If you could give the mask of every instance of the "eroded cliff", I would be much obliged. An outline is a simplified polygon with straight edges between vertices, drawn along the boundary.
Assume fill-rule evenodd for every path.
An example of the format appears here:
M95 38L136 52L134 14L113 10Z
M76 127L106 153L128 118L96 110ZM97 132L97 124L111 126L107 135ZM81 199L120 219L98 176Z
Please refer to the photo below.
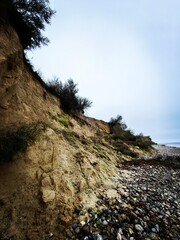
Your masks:
M73 118L67 115L61 110L59 100L48 92L43 86L42 82L37 79L30 68L26 65L23 55L23 51L18 36L12 27L6 22L1 22L0 27L0 129L7 143L7 154L12 152L11 159L2 159L0 167L0 239L48 239L53 235L54 239L65 239L64 234L64 229L71 221L73 214L73 210L76 205L83 204L84 207L89 206L94 206L96 201L96 197L100 189L111 190L112 184L112 180L118 173L118 163L123 159L131 158L115 150L108 136L110 129L107 123L90 118L83 117L79 118ZM23 139L22 144L26 143L24 148L16 147L19 143L15 140ZM137 146L132 149L139 154L143 153ZM28 142L29 135L36 133L32 141ZM23 126L23 138L18 135ZM1 153L5 147L2 142ZM10 145L7 139L11 139ZM5 154L2 158L7 158ZM15 139L13 134L16 134Z

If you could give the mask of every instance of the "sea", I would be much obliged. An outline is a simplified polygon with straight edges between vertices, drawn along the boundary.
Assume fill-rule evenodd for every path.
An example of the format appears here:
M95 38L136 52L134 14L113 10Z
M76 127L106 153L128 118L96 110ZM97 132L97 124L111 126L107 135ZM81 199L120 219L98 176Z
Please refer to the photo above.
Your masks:
M164 145L172 147L180 148L180 142L173 142L169 143L164 143Z

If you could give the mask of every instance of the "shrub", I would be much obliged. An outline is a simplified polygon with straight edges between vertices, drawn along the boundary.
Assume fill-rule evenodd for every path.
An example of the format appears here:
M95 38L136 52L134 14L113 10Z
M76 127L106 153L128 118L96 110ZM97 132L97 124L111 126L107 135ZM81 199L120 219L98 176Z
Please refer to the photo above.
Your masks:
M64 111L65 112L69 114L77 114L82 113L91 106L92 102L90 101L86 98L79 97L77 94L78 92L77 83L76 85L72 79L70 79L66 82L64 84L56 78L55 79L51 81L47 84L48 86L48 90L53 94L59 97L61 106Z
M112 138L116 141L122 140L127 143L130 144L140 147L141 149L148 150L151 148L153 143L150 137L145 136L144 137L142 133L138 135L135 135L132 130L128 129L127 130L127 125L123 122L122 121L122 116L118 115L117 116L117 117L111 119L109 123L110 128L111 130ZM126 148L125 150L127 150Z
M151 148L154 143L149 136L144 136L140 134L141 135L137 135L136 138L135 142L134 144L142 149L143 149L147 150Z
M123 130L127 129L127 125L123 122L122 123L122 119L123 119L121 115L117 115L115 118L111 118L109 124L112 131L113 133L115 127L117 129L118 128Z
M119 139L128 141L126 140L132 140L134 136L133 132L130 130L128 129L127 131L127 125L121 120L123 119L122 116L118 115L116 116L118 117L113 118L112 117L109 123L109 124L111 131L113 139L117 140Z
M12 161L15 156L20 152L24 152L30 144L32 144L36 139L42 129L42 124L38 122L39 123L35 123L27 125L22 126L16 129L9 131L11 130L6 131L2 130L0 132L0 163L2 163Z

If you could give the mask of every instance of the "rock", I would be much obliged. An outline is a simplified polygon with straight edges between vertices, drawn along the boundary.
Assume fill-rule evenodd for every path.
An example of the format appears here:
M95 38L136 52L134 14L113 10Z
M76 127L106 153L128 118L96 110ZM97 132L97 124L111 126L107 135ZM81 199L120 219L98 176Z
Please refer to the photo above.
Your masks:
M88 234L92 233L92 226L86 225L85 224L82 228L82 232L86 235L90 235Z
M52 186L51 180L49 176L47 175L42 179L41 183L42 187L47 188L51 188ZM44 174L43 173L43 175L44 175Z
M158 238L158 235L155 233L151 233L150 235L150 239L155 240L159 239Z
M130 227L129 230L130 235L134 234L134 232Z
M140 232L142 232L144 230L142 226L139 224L135 224L135 229Z
M73 234L68 228L66 231L66 235L68 238L72 238Z
M155 225L157 232L159 232L160 231L159 226L158 224Z
M52 233L51 233L49 234L49 238L51 238L55 235Z
M84 221L82 221L80 222L81 226L83 226L87 223Z
M42 188L42 198L45 203L49 203L54 201L55 197L55 195L56 195L54 190L51 190Z
M105 220L101 223L105 226L109 225L107 224L109 223Z
M80 214L80 213L82 209L80 206L76 206L74 209L74 213L79 214Z
M127 219L127 216L124 214L118 214L118 217L119 221L123 221Z
M97 240L103 240L102 236L99 234L97 234L96 239Z
M78 227L73 231L77 234L80 232L80 228Z
M157 233L157 229L156 228L152 228L151 230L153 233Z
M120 233L117 233L117 240L122 240L122 237Z

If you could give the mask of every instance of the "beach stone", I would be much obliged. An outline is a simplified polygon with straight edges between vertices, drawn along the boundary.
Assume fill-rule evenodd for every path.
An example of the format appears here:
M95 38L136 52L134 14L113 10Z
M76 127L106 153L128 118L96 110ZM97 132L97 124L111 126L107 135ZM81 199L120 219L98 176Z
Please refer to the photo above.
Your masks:
M142 232L144 230L142 226L140 224L136 224L135 227L136 230L140 232Z
M102 236L99 234L97 234L96 239L97 240L103 240Z
M105 220L101 223L105 226L109 225L107 224L109 223Z
M92 233L92 226L86 225L85 224L82 228L82 230L86 235L90 235L88 234Z
M78 220L78 225L75 227L80 227L80 232L71 238L74 239L88 239L97 240L98 233L104 239L137 240L150 240L169 239L178 240L179 235L178 222L179 224L180 217L178 213L180 210L179 192L178 185L179 170L169 168L156 161L162 161L157 159L154 163L154 159L150 160L146 157L146 163L135 165L131 161L127 163L127 166L121 165L120 175L117 179L115 188L118 194L121 191L128 194L119 195L113 199L106 196L106 191L100 193L100 205L96 205L96 211L94 212L90 209L88 217L80 220L80 216L77 216ZM93 228L91 233L83 232L82 229L81 221L83 221ZM123 175L123 171L127 174Z
M158 237L156 233L151 233L150 235L150 239L155 240L159 239L158 238Z
M79 214L80 214L80 213L82 209L80 206L75 206L74 211L74 213Z
M80 232L80 228L78 227L73 231L77 234Z
M130 227L129 230L130 235L134 234L134 232Z
M124 214L119 214L118 217L119 221L122 221L127 219L127 216L123 213Z
M68 228L66 231L66 236L70 238L72 238L73 234Z
M118 231L117 236L117 240L122 240L122 237L120 233Z

